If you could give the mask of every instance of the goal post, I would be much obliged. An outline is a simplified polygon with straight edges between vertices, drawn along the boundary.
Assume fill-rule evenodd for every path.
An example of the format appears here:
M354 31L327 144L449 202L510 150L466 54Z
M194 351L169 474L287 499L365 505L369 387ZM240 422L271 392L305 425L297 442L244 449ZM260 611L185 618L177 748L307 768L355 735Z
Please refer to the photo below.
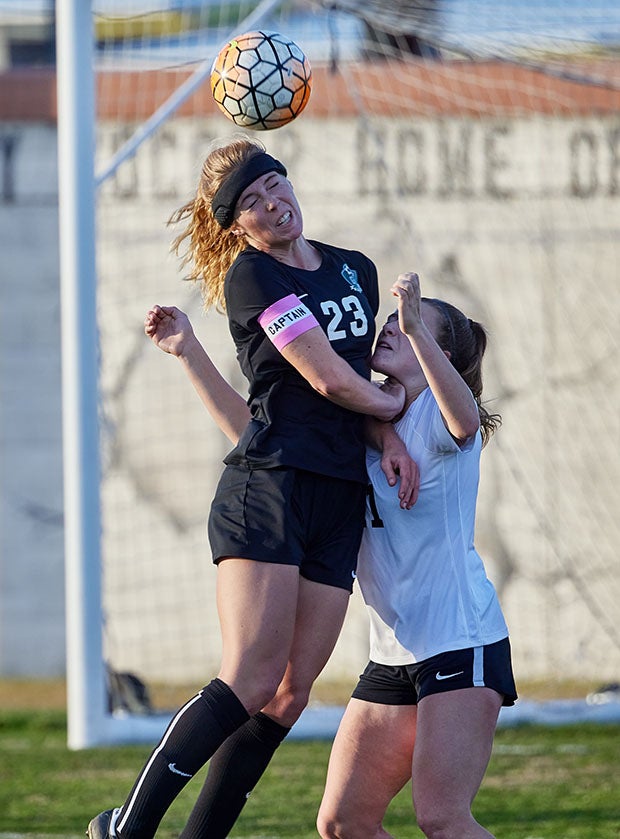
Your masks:
M143 313L154 303L179 305L191 315L194 327L224 375L246 394L224 317L203 311L196 289L182 281L166 220L194 191L201 162L212 141L240 133L214 106L207 81L210 62L229 35L257 27L283 32L298 42L313 65L313 91L304 113L288 127L254 135L285 162L304 211L306 235L366 252L379 266L382 319L392 308L388 287L400 271L418 270L425 294L452 300L490 329L484 392L505 423L483 455L477 542L508 618L518 679L586 678L611 682L620 670L620 630L614 618L620 587L616 558L620 540L615 494L620 468L608 442L617 439L618 371L605 362L617 352L619 246L615 222L620 185L620 10L609 4L590 4L583 20L569 3L431 3L346 0L334 2L193 2L174 6L128 2L122 11L110 0L88 10L76 0L59 0L57 12L66 469L68 681L70 746L157 740L182 691L198 689L218 671L220 644L205 523L228 443L211 422L172 360L155 350L142 334ZM321 707L321 684L342 683L343 698L365 664L368 645L365 609L356 590L339 643L317 686L315 705L294 733L333 730L339 709ZM110 682L144 687L148 695L118 702Z
M78 0L57 0L57 48L59 215L62 336L62 389L66 611L68 747L74 749L124 742L153 742L164 731L166 718L112 718L108 705L109 686L103 651L103 619L101 578L100 445L99 410L99 348L96 307L95 226L93 20L89 5Z
M148 715L112 714L110 676L104 657L102 593L100 471L101 445L99 415L99 340L97 322L97 289L95 216L96 188L106 181L208 78L211 60L206 59L116 151L99 172L95 173L95 134L96 118L95 85L94 19L91 4L73 0L58 0L56 9L60 268L61 286L64 486L68 742L69 748L78 749L104 743L152 742L161 736L171 715L166 712ZM243 32L260 25L265 16L280 4L281 0L261 0L242 22Z
M65 564L66 598L68 741L70 748L82 748L106 740L101 724L105 717L105 691L102 634L100 535L101 529L99 495L100 490L98 400L98 346L96 304L94 155L95 120L93 56L93 22L90 4L72 0L57 0L57 56L60 271L61 285Z

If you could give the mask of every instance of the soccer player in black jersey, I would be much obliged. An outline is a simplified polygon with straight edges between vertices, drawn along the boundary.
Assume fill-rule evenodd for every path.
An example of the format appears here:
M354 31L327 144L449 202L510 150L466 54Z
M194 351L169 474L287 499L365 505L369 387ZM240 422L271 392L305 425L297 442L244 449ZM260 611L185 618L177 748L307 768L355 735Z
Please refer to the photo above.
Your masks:
M370 611L370 659L348 704L333 745L324 795L317 819L319 834L327 839L390 839L382 820L393 796L410 780L417 823L428 839L491 839L491 834L475 820L470 809L488 763L500 707L514 704L516 695L507 628L495 590L475 549L473 536L481 449L500 424L501 416L487 412L482 400L482 361L487 341L485 328L443 300L421 298L418 275L402 274L392 288L400 310L389 317L378 338L372 360L372 369L404 383L407 407L394 426L418 464L421 473L420 502L405 513L397 507L396 486L389 486L381 469L379 451L367 449L368 492L366 522L358 564L358 584ZM194 815L202 809L205 837L222 835L217 830L241 808L230 804L236 777L242 777L246 752L233 736L219 751ZM223 379L207 358L202 358L200 389L217 423L236 444L250 417L246 403ZM155 307L146 316L146 330L156 343L174 353L195 341L189 320L179 309Z
M167 808L192 776L212 757L209 774L181 839L225 837L279 744L306 706L311 686L329 658L341 628L353 582L364 517L366 485L364 428L366 415L387 422L400 413L405 399L401 385L381 390L370 382L368 362L374 341L378 296L376 268L364 254L305 239L301 212L284 166L258 143L240 138L212 151L204 163L196 195L171 218L186 225L174 246L189 245L184 262L191 265L191 278L199 283L206 304L225 308L240 365L249 382L247 425L228 434L237 444L227 457L209 516L209 537L217 574L217 603L223 642L222 662L218 675L179 710L137 778L123 806L95 816L88 826L89 839L152 839ZM202 399L215 416L227 414L226 393L208 392L203 383L213 367L191 329L179 331L177 309L155 307L147 317L145 331L161 349L178 356ZM385 472L392 485L400 479L400 506L411 507L417 492L416 468L388 422L374 433L383 445Z

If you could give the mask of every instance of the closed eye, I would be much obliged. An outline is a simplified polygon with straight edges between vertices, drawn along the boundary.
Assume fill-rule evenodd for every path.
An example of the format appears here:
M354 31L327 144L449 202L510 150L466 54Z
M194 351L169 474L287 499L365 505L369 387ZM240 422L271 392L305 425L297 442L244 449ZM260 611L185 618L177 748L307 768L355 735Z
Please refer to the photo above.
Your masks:
M267 191L272 192L279 190L285 187L287 183L286 179L279 175L276 175L275 179L268 181L265 185Z
M243 197L240 208L242 211L251 209L255 205L259 198L259 193L250 192ZM264 187L267 191L272 191L280 185L281 181L278 175L274 175L274 176L265 180Z
M247 210L254 206L258 199L258 196L254 193L250 193L244 197L240 204L239 209L242 211Z

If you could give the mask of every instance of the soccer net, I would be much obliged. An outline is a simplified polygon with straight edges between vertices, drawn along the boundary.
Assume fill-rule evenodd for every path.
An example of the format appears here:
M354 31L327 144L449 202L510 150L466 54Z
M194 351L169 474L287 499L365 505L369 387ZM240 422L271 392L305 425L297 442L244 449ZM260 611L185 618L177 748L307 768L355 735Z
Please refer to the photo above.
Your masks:
M511 632L517 679L586 679L603 682L620 679L619 564L620 531L615 490L620 482L618 336L620 318L618 210L620 187L620 8L616 3L446 2L380 2L373 0L311 3L96 0L98 325L101 353L100 386L104 652L110 675L111 706L116 714L168 710L217 672L220 651L212 566L204 524L228 444L199 403L177 363L154 348L142 333L143 316L152 303L175 304L187 311L215 363L241 393L246 393L224 316L202 312L197 290L183 281L165 221L194 191L201 163L211 141L239 131L214 108L207 73L218 48L233 35L256 28L286 33L303 48L313 67L313 92L305 112L289 126L259 135L271 153L285 161L304 210L306 235L364 251L377 263L383 290L379 324L393 307L387 290L398 272L418 270L425 294L451 300L490 329L484 390L493 410L502 413L505 424L484 454L476 544L499 591ZM359 593L354 593L342 637L316 688L338 681L350 688L367 660L367 624Z

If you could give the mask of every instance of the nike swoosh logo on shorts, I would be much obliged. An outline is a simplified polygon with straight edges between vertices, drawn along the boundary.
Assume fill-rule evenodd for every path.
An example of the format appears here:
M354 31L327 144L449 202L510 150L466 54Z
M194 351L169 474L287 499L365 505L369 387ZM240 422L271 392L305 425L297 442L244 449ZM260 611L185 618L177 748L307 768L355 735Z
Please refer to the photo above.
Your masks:
M443 675L438 671L435 676L436 680L441 680L450 679L455 677L464 673L464 671L457 671L459 672Z

